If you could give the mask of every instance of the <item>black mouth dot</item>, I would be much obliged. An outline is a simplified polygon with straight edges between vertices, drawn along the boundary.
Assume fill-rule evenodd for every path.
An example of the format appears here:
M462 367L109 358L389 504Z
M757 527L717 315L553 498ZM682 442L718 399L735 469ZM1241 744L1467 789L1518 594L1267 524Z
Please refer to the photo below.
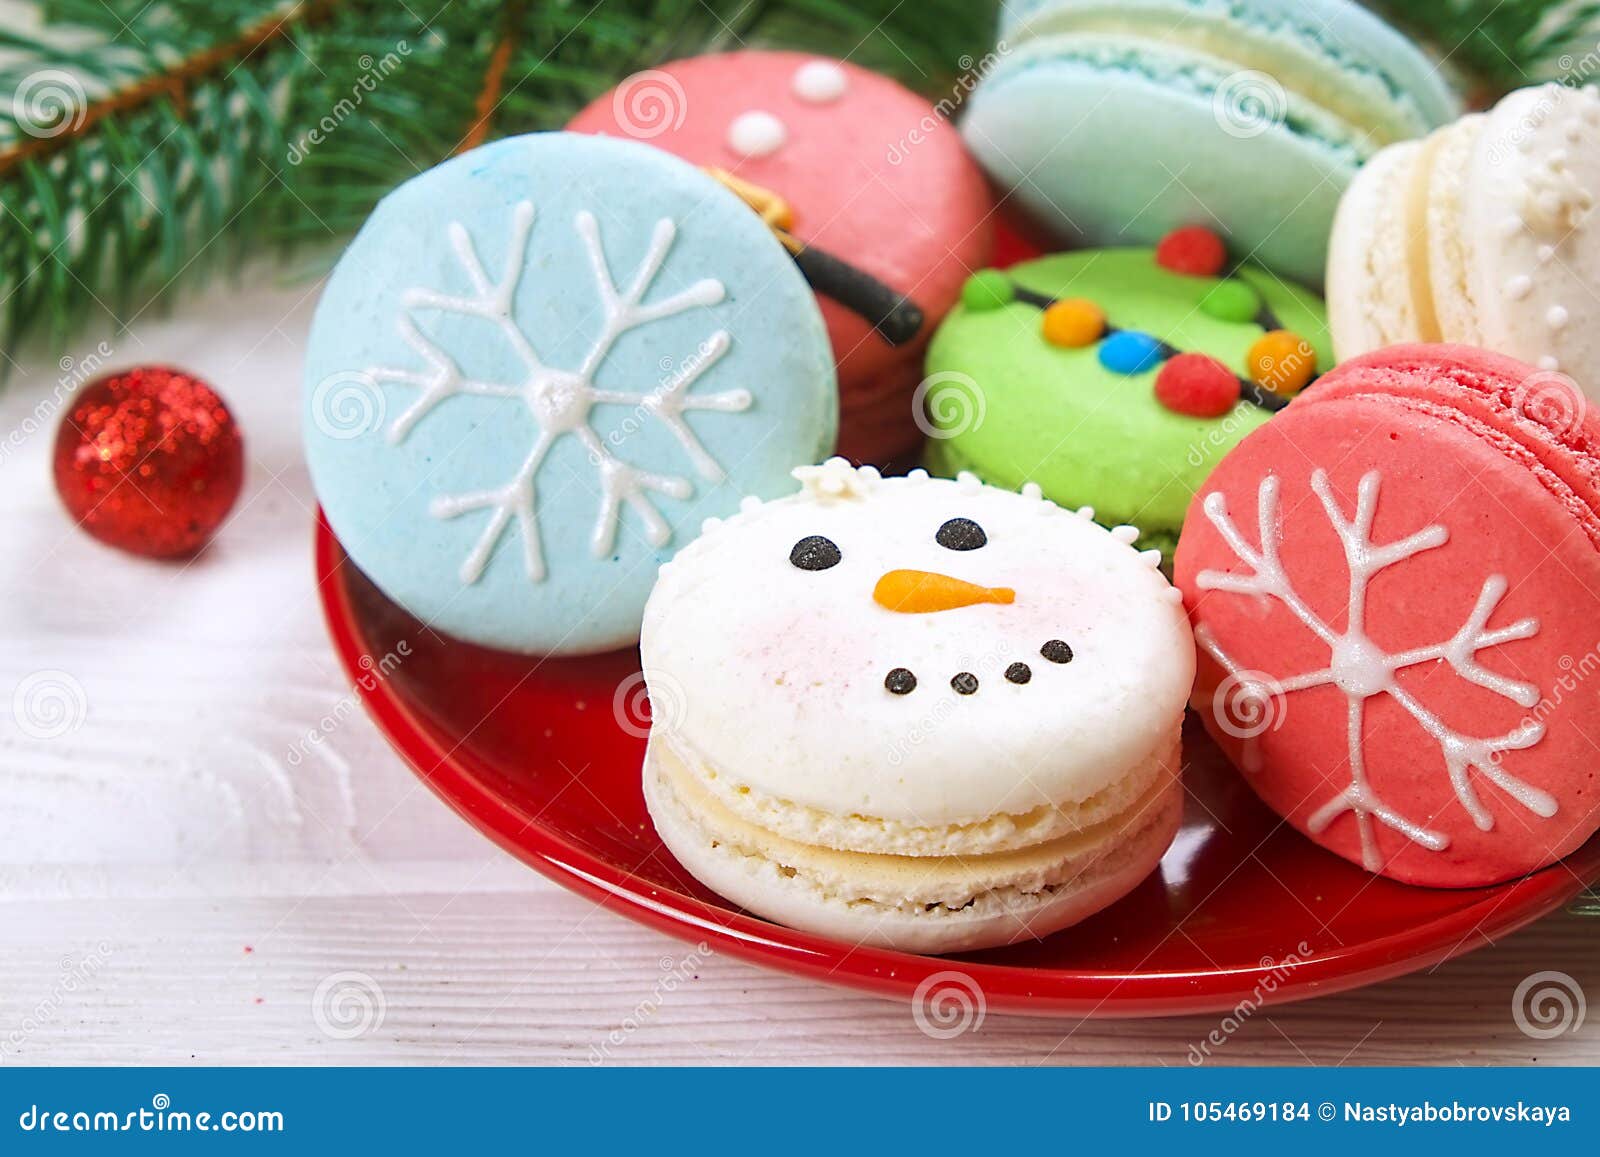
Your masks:
M1066 642L1058 639L1052 639L1044 644L1040 650L1040 654L1047 660L1053 663L1064 664L1071 662L1074 656L1072 649Z
M1026 684L1031 680L1032 674L1030 667L1026 664L1021 662L1017 662L1010 665L1005 672L1005 677L1008 681L1018 685Z
M908 669L901 667L891 670L885 678L884 685L889 692L898 695L906 695L915 689L917 682L915 675Z
M977 677L969 672L960 672L951 679L951 686L959 695L971 695L977 691L979 684Z

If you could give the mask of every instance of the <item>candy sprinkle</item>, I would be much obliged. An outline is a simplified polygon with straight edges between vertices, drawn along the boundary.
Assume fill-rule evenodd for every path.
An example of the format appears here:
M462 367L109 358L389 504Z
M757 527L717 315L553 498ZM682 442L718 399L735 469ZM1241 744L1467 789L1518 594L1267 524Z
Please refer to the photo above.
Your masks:
M1050 344L1066 348L1081 348L1093 344L1104 335L1106 328L1106 315L1098 304L1083 298L1073 298L1055 302L1044 311L1042 318L1042 336Z
M1153 387L1156 398L1163 406L1177 413L1199 418L1215 418L1227 413L1237 404L1241 394L1241 382L1230 369L1215 358L1199 353L1183 353L1174 357L1164 364Z
M1160 266L1177 273L1190 276L1213 277L1220 275L1227 266L1227 249L1221 238L1209 230L1199 226L1187 226L1173 230L1160 241L1156 249L1156 260Z
M1234 323L1245 323L1255 318L1261 306L1261 298L1253 288L1244 282L1236 279L1219 281L1200 302L1202 312L1218 320Z
M962 304L968 309L982 311L996 309L1011 302L1016 295L1009 278L1000 270L982 270L969 277L963 287L961 295Z
M1159 340L1144 332L1132 330L1121 330L1111 335L1099 345L1098 356L1101 364L1112 372L1127 375L1141 374L1154 368L1162 361L1163 345Z
M1302 389L1316 373L1316 354L1310 344L1298 334L1285 330L1274 330L1264 335L1253 344L1247 355L1247 365L1252 379L1264 389L1283 397L1291 397Z

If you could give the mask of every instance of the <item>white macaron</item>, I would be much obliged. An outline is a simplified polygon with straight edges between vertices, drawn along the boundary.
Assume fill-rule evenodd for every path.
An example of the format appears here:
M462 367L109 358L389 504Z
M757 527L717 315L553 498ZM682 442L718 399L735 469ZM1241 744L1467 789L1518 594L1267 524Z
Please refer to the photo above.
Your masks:
M1158 570L1159 555L1131 549L1132 527L1108 530L1042 499L1033 486L1021 495L983 485L976 479L886 478L838 459L796 471L804 490L713 525L664 569L646 610L641 650L655 718L644 774L645 797L662 840L692 874L740 906L780 922L857 943L939 954L1045 936L1113 903L1151 873L1175 834L1181 810L1180 727L1195 668L1191 634L1177 594Z
M1342 360L1394 344L1422 341L1468 344L1513 356L1541 369L1571 375L1591 398L1600 398L1595 356L1600 353L1600 223L1593 217L1600 191L1600 91L1551 83L1512 92L1487 113L1469 115L1421 140L1398 144L1381 151L1360 171L1341 202L1333 230L1327 277L1327 306L1336 354Z

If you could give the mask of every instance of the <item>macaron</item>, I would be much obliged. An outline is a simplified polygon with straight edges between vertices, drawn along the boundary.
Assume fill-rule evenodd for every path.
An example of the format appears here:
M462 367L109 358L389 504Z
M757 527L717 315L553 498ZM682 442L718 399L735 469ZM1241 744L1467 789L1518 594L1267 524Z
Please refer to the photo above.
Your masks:
M790 469L825 452L835 437L837 396L826 333L812 294L782 246L739 198L692 165L635 142L550 132L512 138L464 154L412 179L384 199L342 256L319 301L306 356L303 430L310 473L326 517L353 562L401 607L440 632L492 647L528 653L569 654L609 650L634 642L656 568L689 540L705 517L733 512L744 493L774 497L793 489Z
M1469 115L1423 140L1394 145L1380 152L1348 188L1335 221L1327 274L1329 317L1338 356L1350 357L1396 343L1419 341L1465 343L1503 352L1537 367L1571 374L1593 400L1600 397L1600 223L1593 217L1600 188L1600 90L1551 84L1514 91L1488 112Z
M1263 800L1310 839L1366 869L1408 883L1445 887L1488 886L1550 865L1600 830L1600 703L1587 683L1600 663L1600 417L1586 412L1571 380L1494 353L1452 345L1396 346L1346 362L1224 458L1197 497L1177 551L1176 574L1194 624L1200 662L1194 706Z
M1321 301L1249 263L1233 266L1216 235L1192 227L1173 231L1157 247L1076 251L978 273L930 346L928 362L929 469L946 476L968 469L989 483L1011 490L1033 481L1055 502L1092 507L1102 522L1138 525L1141 546L1171 552L1192 496L1217 460L1332 363Z
M838 459L800 471L802 493L745 509L705 533L664 569L647 611L640 653L655 716L644 768L645 799L662 840L689 872L730 901L775 921L851 942L932 954L977 949L1045 936L1115 902L1154 870L1180 822L1180 725L1193 673L1193 645L1177 593L1129 538L1046 501L1034 486L1019 494L983 485L975 478L886 477Z
M1203 224L1225 235L1233 248L1277 273L1320 286L1337 201L1361 164L1385 144L1421 136L1457 115L1460 105L1433 65L1412 43L1359 4L1339 0L1029 0L1004 5L995 60L966 103L961 128L970 148L995 180L1070 245L1148 244L1178 224Z
M819 300L837 362L841 412L839 453L860 462L910 462L922 442L912 403L929 334L955 301L967 273L990 262L993 244L993 195L945 113L888 78L842 61L800 53L752 50L692 57L635 74L585 108L568 125L574 131L637 139L700 165L718 168L782 203L774 212L795 239L846 263L902 297L923 315L920 327L909 339L893 345L866 317L824 293Z

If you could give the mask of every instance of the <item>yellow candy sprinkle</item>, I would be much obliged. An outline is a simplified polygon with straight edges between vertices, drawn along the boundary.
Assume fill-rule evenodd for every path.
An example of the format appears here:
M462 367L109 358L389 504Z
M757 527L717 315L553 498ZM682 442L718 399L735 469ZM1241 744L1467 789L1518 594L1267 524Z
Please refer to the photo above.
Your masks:
M1288 330L1275 330L1265 334L1253 344L1247 355L1247 366L1252 379L1264 389L1283 397L1291 397L1300 391L1315 375L1317 359L1315 351L1304 338Z
M1042 331L1044 339L1051 344L1068 348L1081 348L1096 342L1105 334L1106 318L1103 310L1093 302L1081 297L1054 302L1043 312Z

